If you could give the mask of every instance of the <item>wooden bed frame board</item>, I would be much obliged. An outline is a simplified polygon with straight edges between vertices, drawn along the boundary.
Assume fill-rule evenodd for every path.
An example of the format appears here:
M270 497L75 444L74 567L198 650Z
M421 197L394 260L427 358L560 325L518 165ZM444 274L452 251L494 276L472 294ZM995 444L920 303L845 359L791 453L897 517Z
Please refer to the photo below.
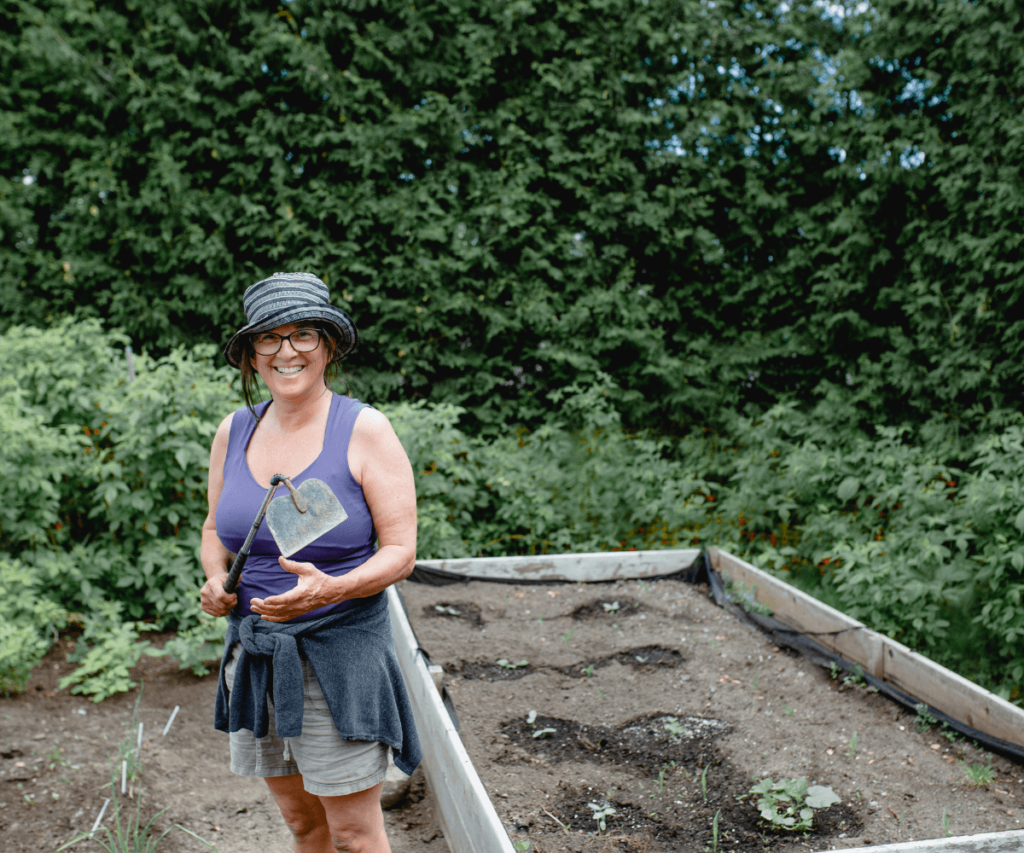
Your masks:
M603 552L518 557L473 558L418 561L416 565L482 580L533 582L553 581L576 582L611 581L625 579L641 579L666 575L689 568L701 553L699 549Z
M444 705L434 679L418 649L418 645L406 613L394 586L387 588L396 652L411 699L424 755L422 766L432 795L437 805L435 815L451 853L516 853Z
M770 608L777 619L800 631L811 634L818 643L846 659L861 665L866 672L897 687L925 704L990 735L1024 747L1024 710L895 641L881 634L739 558L712 546L708 551L712 567L725 577L751 588L756 587L755 599Z
M929 840L905 842L856 848L847 848L847 853L1020 853L1024 848L1024 830L1012 831Z

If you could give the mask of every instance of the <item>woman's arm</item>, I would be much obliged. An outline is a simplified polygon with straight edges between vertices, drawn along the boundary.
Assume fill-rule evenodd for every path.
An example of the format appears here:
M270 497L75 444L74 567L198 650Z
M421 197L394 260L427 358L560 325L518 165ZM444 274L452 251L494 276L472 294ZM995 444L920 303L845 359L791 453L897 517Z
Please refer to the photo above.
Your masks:
M208 514L203 525L200 558L207 581L201 592L201 609L212 616L223 616L232 610L237 603L237 595L225 593L223 587L228 573L230 554L217 536L216 527L216 509L223 487L223 474L232 416L228 415L220 424L212 444L208 480Z
M297 586L289 592L262 600L252 599L252 610L270 621L287 621L319 607L349 599L372 596L410 574L415 562L416 534L416 495L412 469L407 456L388 419L378 411L367 407L359 413L351 436L348 458L352 475L360 484L378 536L378 550L365 564L340 577L326 575L309 563L301 563L282 557L278 559L283 569L299 575Z

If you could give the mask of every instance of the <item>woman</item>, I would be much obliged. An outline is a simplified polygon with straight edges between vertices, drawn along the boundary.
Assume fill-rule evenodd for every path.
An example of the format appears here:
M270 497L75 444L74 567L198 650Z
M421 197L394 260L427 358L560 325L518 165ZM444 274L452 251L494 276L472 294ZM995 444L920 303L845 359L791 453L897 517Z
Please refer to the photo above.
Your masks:
M398 767L411 774L421 755L406 691L395 658L384 589L410 573L415 561L416 511L412 468L388 420L373 408L330 391L325 374L356 345L356 328L348 315L329 304L326 284L309 273L277 273L246 290L244 304L248 322L224 348L228 362L241 370L246 407L223 419L213 441L209 473L209 513L203 528L201 561L208 580L202 590L202 608L209 615L230 617L217 701L216 728L230 732L231 768L238 774L264 777L294 838L297 853L389 852L379 800L390 747ZM223 590L233 553L239 550L275 473L289 477L296 486L312 476L327 482L348 514L346 521L288 559L282 557L265 525L259 529L235 595ZM270 391L271 401L253 406L257 374Z

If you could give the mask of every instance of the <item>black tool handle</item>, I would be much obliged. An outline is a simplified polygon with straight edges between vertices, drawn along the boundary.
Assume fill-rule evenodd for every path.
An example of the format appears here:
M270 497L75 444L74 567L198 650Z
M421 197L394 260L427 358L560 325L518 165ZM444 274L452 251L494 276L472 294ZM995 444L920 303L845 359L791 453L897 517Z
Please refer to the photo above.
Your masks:
M249 555L247 550L237 555L227 578L224 584L224 591L228 594L233 594L236 589L243 569L246 561Z
M270 485L259 511L241 549L235 559L224 585L224 591L229 595L235 592L244 566L249 554L252 541L266 514L271 499L278 485L288 479L282 475L274 474L270 481Z

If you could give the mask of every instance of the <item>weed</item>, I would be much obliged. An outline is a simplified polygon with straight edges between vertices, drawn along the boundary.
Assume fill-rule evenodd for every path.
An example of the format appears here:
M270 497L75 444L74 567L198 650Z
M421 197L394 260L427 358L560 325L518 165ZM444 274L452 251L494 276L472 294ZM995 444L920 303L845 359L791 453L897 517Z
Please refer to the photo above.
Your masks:
M858 734L856 730L853 733L848 746L849 753L851 760L855 759L856 755L856 751Z
M794 709L789 707L785 705L783 705L784 711L786 715L793 716L794 712Z
M616 810L609 804L602 805L597 803L591 802L587 804L592 811L592 817L598 824L600 832L605 832L607 827L606 824L607 818L617 813Z
M773 616L773 610L755 599L757 588L754 584L748 589L744 583L726 578L725 592L727 601L738 604L745 612L768 616Z
M994 782L994 771L990 763L987 765L976 763L969 765L962 760L961 766L971 786L988 788Z
M558 731L554 728L549 727L547 728L538 729L533 732L532 738L536 739L542 739Z
M49 769L52 770L58 766L64 767L70 764L63 758L61 748L56 744L46 755L49 762Z
M948 723L943 723L941 729L941 734L951 743L955 743L963 739L960 733L950 727Z
M666 772L666 768L662 768L659 772L656 783L657 791L658 792L650 794L651 798L654 798L662 793L664 789L664 784Z
M564 643L568 646L569 644L569 640L573 637L576 632L574 629L573 631L569 631L562 635L562 639Z
M952 833L950 832L949 825L949 819L946 808L943 808L942 815L942 824L945 836L946 837L951 837Z
M915 728L918 733L923 733L929 730L933 726L938 725L938 719L929 713L929 706L924 703L918 703L915 707L916 714L915 723Z
M600 699L604 700L606 698L602 691L601 692L600 688L595 686L595 691Z
M714 816L712 822L712 838L711 853L717 853L719 836L719 822L721 810L719 809Z
M827 808L841 800L830 787L822 786L808 786L806 777L774 781L770 777L764 779L750 789L750 794L758 796L757 804L762 820L775 830L794 831L808 831L812 828L815 811Z
M753 689L756 691L758 687L759 678L759 674L756 674L752 684Z
M592 677L594 669L594 664L590 664L579 671L587 678Z
M602 607L606 613L617 613L620 609L620 605L618 601L607 603L602 603Z
M164 837L176 829L196 839L208 848L216 851L218 848L190 830L178 824L171 825L158 836L153 836L153 824L167 809L161 809L143 826L141 822L141 810L142 800L141 793L136 800L136 808L134 814L129 812L122 823L123 812L117 791L118 783L117 765L111 762L111 800L113 807L113 831L105 826L101 828L106 837L106 842L93 837L97 830L81 833L57 849L56 853L89 838L97 843L107 853L154 853Z
M529 839L517 839L512 842L514 849L519 853L525 853L529 850L531 842Z
M833 660L830 664L830 677L834 680L841 680L840 691L865 684L864 672L862 666L857 663L853 663L848 671L844 674L844 670Z
M710 766L705 766L701 774L700 781L701 789L704 803L706 803L708 798L707 795L707 773Z
M524 667L529 665L528 661L524 660L513 663L506 659L498 659L495 664L507 670L513 670Z

